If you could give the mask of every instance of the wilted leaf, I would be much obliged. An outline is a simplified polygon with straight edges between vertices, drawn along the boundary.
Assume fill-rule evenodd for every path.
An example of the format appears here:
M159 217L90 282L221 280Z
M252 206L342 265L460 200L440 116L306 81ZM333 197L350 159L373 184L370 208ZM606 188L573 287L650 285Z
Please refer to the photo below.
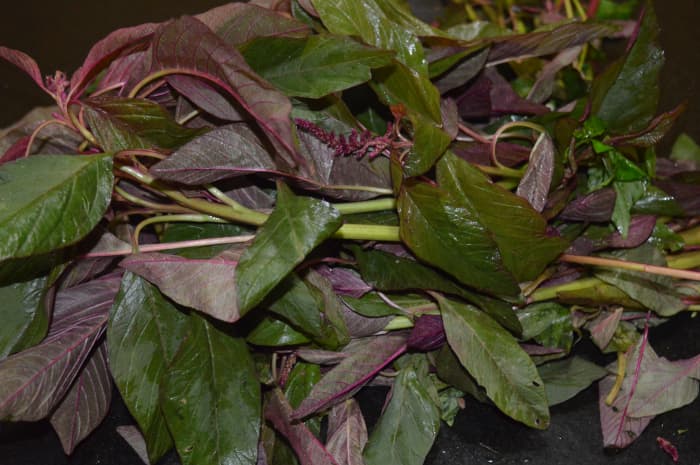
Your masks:
M538 371L544 383L547 399L549 406L560 404L572 398L580 392L587 388L593 383L606 375L607 371L603 368L578 356L574 356L564 360L551 362L538 367Z
M112 277L87 283L58 293L56 299L53 318L47 337L38 345L11 356L0 362L0 377L3 381L0 385L0 419L16 421L36 421L48 416L60 402L69 390L103 331L108 318L108 312L117 291L119 280Z
M107 333L109 344L109 356L111 373L131 414L138 423L148 445L148 456L155 462L172 447L172 441L159 405L159 392L164 374L185 337L188 317L178 309L160 293L156 287L137 275L127 272L122 279L122 285L111 312L109 327Z
M219 255L210 259L188 259L180 256L157 253L138 254L127 257L119 264L124 268L143 277L154 284L166 295L181 305L193 308L223 321L232 322L237 321L243 314L237 304L237 289L235 283L238 263L227 256L227 251Z
M549 191L553 176L555 163L555 153L556 149L550 136L545 132L541 133L532 149L528 166L520 182L516 191L517 195L527 200L535 211L542 212L547 202Z
M448 342L462 364L486 391L490 399L507 415L534 428L545 429L549 423L549 413L543 383L532 360L520 347L512 336L484 313L471 306L438 297Z
M372 338L357 351L345 358L316 384L310 394L292 414L292 419L300 419L336 404L341 401L350 397L369 381L382 369L406 351L406 336L402 334L392 334L383 336Z
M348 37L328 35L316 35L303 39L295 39L270 37L257 39L247 44L242 50L245 59L253 69L287 95L311 98L317 98L364 83L371 78L371 69L389 64L393 54L388 51L365 46Z
M256 305L281 281L318 245L333 234L341 225L340 213L327 202L307 197L297 197L283 183L278 183L277 205L263 227L259 230L253 243L242 256L237 269L238 305L243 313Z
M391 397L382 415L370 436L363 454L366 465L383 465L387 464L406 465L422 465L437 435L440 424L440 414L437 392L427 376L427 363L423 366L408 366L401 369L390 393Z
M335 458L339 465L365 465L362 456L362 452L367 442L368 437L364 418L357 402L353 399L347 399L347 400L334 406L329 415L326 448Z
M77 445L95 429L102 421L106 415L110 405L112 393L112 384L109 369L107 365L107 351L104 343L99 346L88 360L66 395L51 416L50 421L60 440L65 454L71 454Z
M216 465L224 463L234 465L256 465L261 418L261 397L260 386L250 354L244 341L226 334L215 328L202 317L193 314L189 321L189 332L187 340L169 367L161 391L161 404L163 412L183 465Z
M9 258L25 257L49 252L76 242L92 230L101 218L110 202L113 178L111 154L90 156L60 155L42 156L36 155L0 166L0 250L0 261Z

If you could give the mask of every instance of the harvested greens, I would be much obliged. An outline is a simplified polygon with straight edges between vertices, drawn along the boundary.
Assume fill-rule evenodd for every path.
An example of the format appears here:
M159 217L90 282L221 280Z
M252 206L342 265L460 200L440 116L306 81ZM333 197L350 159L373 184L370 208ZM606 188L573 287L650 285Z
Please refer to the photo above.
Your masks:
M0 419L14 421L50 420L67 454L103 421L115 383L138 426L119 431L152 464L174 447L184 464L422 464L443 422L451 425L465 395L494 405L506 415L533 428L548 428L550 408L598 382L603 447L624 448L636 439L655 416L693 402L700 390L700 357L672 361L657 355L648 341L649 330L679 313L700 309L700 147L686 135L677 140L669 157L657 157L654 147L684 109L657 114L659 72L664 62L651 3L567 0L556 2L453 2L436 24L423 23L399 0L260 0L229 4L193 17L120 29L95 44L77 72L44 77L35 61L20 51L0 47L0 57L21 68L56 102L55 108L38 109L0 138L0 351ZM380 420L369 429L354 395L368 385L391 386ZM616 361L603 368L575 353L580 338L587 338ZM608 39L628 42L623 54L611 61L603 45ZM673 444L660 436L657 443L672 457L679 456Z

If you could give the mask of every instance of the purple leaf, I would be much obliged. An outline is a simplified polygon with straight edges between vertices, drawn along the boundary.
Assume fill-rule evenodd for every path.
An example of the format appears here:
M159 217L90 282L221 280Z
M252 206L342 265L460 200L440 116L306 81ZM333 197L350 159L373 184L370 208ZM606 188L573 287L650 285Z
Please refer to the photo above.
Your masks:
M285 37L300 38L309 35L311 30L307 25L293 18L260 6L249 3L240 3L236 2L218 7L195 16L226 42L237 46L255 38L264 37Z
M35 421L44 418L58 405L70 388L97 341L101 336L108 318L108 311L111 306L119 286L120 280L117 276L94 281L59 292L56 298L53 320L47 336L41 344L11 356L0 362L0 377L3 381L0 385L0 418L15 421Z
M237 290L235 285L237 261L231 260L225 252L211 259L188 259L180 256L157 253L137 254L124 259L120 264L123 268L141 276L155 285L166 295L181 305L193 308L223 321L234 322L241 317L237 304Z
M624 310L621 306L611 312L603 312L586 326L590 333L592 341L602 350L610 343L620 321Z
M409 349L421 351L429 351L436 350L444 344L446 339L442 318L437 315L421 315L416 321L413 329L407 341L407 345Z
M139 457L145 465L150 465L150 461L148 455L146 442L143 436L136 426L130 425L125 425L116 427L117 433L127 442L132 449Z
M65 454L71 454L77 445L100 424L106 415L111 402L112 384L107 363L107 356L104 342L95 351L83 368L71 388L51 416L50 421L60 440Z
M544 131L537 140L531 151L530 160L525 173L518 186L516 193L520 197L525 198L536 211L542 212L547 203L548 195L554 172L555 158L556 149L550 136Z
M292 408L282 392L278 389L275 389L268 398L268 403L264 413L266 419L271 422L275 429L285 437L296 453L301 465L340 465L331 454L308 428L304 423L293 422L292 415Z
M328 427L326 448L335 458L339 465L364 465L364 461L362 457L362 452L367 442L368 438L367 430L363 416L358 404L354 399L347 399L347 400L334 406L329 415L328 422Z
M700 186L696 183L687 183L674 180L663 180L655 183L655 185L662 189L665 192L671 195L680 206L686 216L696 216L700 215Z
M656 224L656 217L652 215L633 216L630 222L627 238L623 237L617 230L606 239L607 247L618 248L634 248L643 244L649 237L652 233Z
M578 198L569 203L560 214L559 217L566 220L575 221L598 222L606 222L610 220L614 208L616 196L615 190L611 188L604 188Z
M316 271L330 281L335 292L340 295L350 296L355 298L359 298L372 290L371 286L361 279L358 273L350 269L341 267L331 267L323 265L316 267Z
M157 24L153 23L147 23L136 26L119 29L114 31L98 42L91 48L81 67L76 70L71 77L69 101L78 98L92 79L112 60L125 51L133 51L140 47L144 46L146 42L157 28Z
M543 103L547 101L552 94L557 73L562 69L574 62L578 57L581 50L581 46L574 46L558 53L552 60L547 62L538 74L537 79L531 88L528 94L527 99L534 102Z
M194 77L183 75L174 75L168 77L168 83L180 93L186 96L200 108L205 112L223 121L240 122L245 120L245 111L229 96L224 95L214 86L200 79Z
M614 147L628 145L640 147L649 147L657 144L666 134L671 128L677 119L682 115L686 108L686 104L681 104L672 110L661 114L656 117L649 123L647 127L637 132L609 138L606 143Z
M358 338L370 336L376 334L384 329L389 322L393 319L393 316L377 317L370 317L364 316L354 311L347 305L343 304L342 307L343 317L348 334L354 338Z
M32 79L41 89L50 94L51 93L44 83L40 69L36 61L26 54L20 51L0 46L0 58L4 59L19 68L31 77Z
M485 165L492 165L491 154L491 144L476 143L455 143L452 151L461 158L471 163ZM528 160L530 153L526 146L505 142L498 142L496 149L498 161L504 165L510 167L515 166Z
M219 87L235 99L250 115L254 117L283 157L292 167L296 162L305 163L297 154L294 143L294 132L290 118L291 106L289 99L252 71L238 51L218 37L207 26L197 19L185 16L177 20L166 23L156 33L153 43L153 72L165 69L175 69L180 73L201 78Z
M352 396L386 366L406 351L406 336L402 334L392 334L370 339L356 352L344 359L335 367L328 372L314 387L309 395L292 414L292 419L297 420L308 416L316 412L327 408Z
M103 90L116 87L121 90L118 95L124 96L126 90L147 76L150 65L151 53L147 50L143 51L137 51L125 56L122 56L114 60L109 66L102 77L97 84L97 90Z

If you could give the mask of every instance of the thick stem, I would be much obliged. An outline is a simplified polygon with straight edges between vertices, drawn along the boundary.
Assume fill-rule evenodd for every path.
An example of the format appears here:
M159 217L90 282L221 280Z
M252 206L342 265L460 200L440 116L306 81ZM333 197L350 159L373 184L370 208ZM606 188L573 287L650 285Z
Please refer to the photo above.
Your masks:
M363 201L343 203L337 203L333 204L334 208L344 215L382 211L389 210L394 210L396 207L396 199L392 196L387 198L382 198Z
M538 289L531 294L528 299L528 303L538 302L557 298L558 294L561 292L565 292L578 291L593 288L603 282L596 278L583 278L574 281L558 285L546 287Z

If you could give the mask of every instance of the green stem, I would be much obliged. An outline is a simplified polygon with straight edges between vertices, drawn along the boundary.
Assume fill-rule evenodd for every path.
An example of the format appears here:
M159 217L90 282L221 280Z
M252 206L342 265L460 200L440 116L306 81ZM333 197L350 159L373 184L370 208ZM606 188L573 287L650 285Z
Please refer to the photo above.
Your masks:
M523 171L515 169L509 168L503 165L495 166L491 166L478 164L474 164L474 166L484 173L491 175L509 178L521 179L523 176Z
M129 93L128 98L135 98L138 94L145 86L154 81L163 77L177 73L177 70L173 69L165 69L152 73L148 75L135 85Z
M554 299L557 297L560 292L567 292L576 291L594 288L596 286L603 282L596 278L583 278L574 281L558 285L540 288L535 291L529 296L528 301L530 303Z
M392 331L411 328L414 326L413 321L409 318L405 316L396 316L384 327L384 331Z
M148 201L131 194L118 186L114 187L115 192L128 201L135 205L161 212L169 212L182 213L191 212L191 211L178 205L170 204L161 204Z
M591 256L584 256L563 254L557 259L561 262L565 262L602 267L606 268L621 269L665 276L696 281L700 281L700 272L697 272L635 262Z
M139 237L141 232L146 226L159 223L182 222L213 223L225 223L226 221L219 218L208 215L194 214L177 214L173 215L161 215L148 218L142 221L135 227L133 235L133 248L137 253L139 250Z
M370 240L388 242L400 242L399 228L394 226L355 224L344 224L341 228L337 230L333 237L337 239L358 240Z
M396 207L396 199L393 197L388 197L386 198L382 198L363 201L344 203L337 203L333 204L334 208L344 215L373 212L389 210L394 210Z

